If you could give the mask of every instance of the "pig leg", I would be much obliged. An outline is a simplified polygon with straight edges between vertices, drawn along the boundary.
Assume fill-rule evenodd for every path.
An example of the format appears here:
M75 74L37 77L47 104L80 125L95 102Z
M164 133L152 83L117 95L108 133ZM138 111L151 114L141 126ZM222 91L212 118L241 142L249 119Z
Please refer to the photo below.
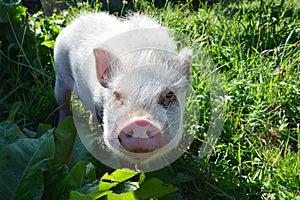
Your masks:
M102 126L103 124L103 107L101 106L95 105L95 112L94 114L91 110L90 112L89 123L91 125L98 125L98 124Z
M96 116L97 120L100 124L103 124L103 107L101 106L95 105Z
M62 122L64 118L70 115L71 115L70 104L71 91L73 90L74 82L74 80L71 74L71 72L69 64L67 63L62 64L62 65L58 63L57 65L56 63L57 69L56 73L55 92L55 97L59 106L59 117L58 124Z

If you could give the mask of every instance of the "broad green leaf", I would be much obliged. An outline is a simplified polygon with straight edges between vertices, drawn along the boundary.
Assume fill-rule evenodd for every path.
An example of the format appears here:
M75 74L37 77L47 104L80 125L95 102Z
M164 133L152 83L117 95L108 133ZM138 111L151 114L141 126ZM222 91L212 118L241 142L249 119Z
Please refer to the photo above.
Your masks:
M79 192L75 191L71 191L70 196L70 200L95 200L110 194L113 192L111 191L98 191L87 194L83 194Z
M159 200L179 200L186 199L178 192L172 192L174 193L167 194L162 197L159 198Z
M62 121L55 131L54 138L55 136L55 145L56 143L55 150L55 163L60 164L67 164L69 168L70 166L72 158L75 143L76 135L76 131L72 117L68 117L63 121Z
M119 169L115 171L110 175L108 173L104 174L104 175L101 179L100 183L99 184L99 191L103 191L108 190L115 186L121 182L122 182L131 178L139 173L139 172L134 171L129 169Z
M169 194L178 190L178 188L172 185L167 184L163 184L163 183L160 179L156 178L152 178L141 185L138 189L134 191L135 197L138 199L143 199L158 198L163 196L167 194Z
M97 191L98 191L99 180L96 179L94 180L93 181L82 186L80 189L76 190L78 192L84 194L88 194L93 193Z
M70 194L70 200L88 200L92 199L86 194L83 194L76 191L71 191Z
M37 137L39 137L48 131L48 130L53 129L51 125L50 124L46 124L40 123L38 126L38 128L36 132Z
M77 131L75 127L74 122L72 117L67 117L66 119L62 121L55 131L54 138L55 136L56 149L56 153L54 161L56 163L67 164L69 168L71 168L79 162L83 160L88 161L96 165L97 161L94 157L91 156L82 143L80 139L77 135Z
M67 185L67 186L70 190L74 190L78 189L82 186L86 170L87 163L85 162L79 162L72 168L66 179Z
M66 177L67 177L69 171L67 165L65 164L54 164L56 163L50 161L49 164L49 168L45 174L45 182L44 199L50 199L48 200L57 199L64 199L63 197L65 194Z
M96 181L96 170L95 166L91 163L90 163L86 165L85 171L85 175L83 184L90 183L94 181L95 179Z
M99 199L100 198L104 196L106 196L112 193L112 191L99 191L95 192L89 195L93 200Z
M121 182L116 186L113 188L114 193L120 194L123 193L131 192L139 188L140 187L138 183L139 182L130 181L126 180L128 181Z
M90 154L83 144L78 135L75 140L74 149L73 147L72 155L72 159L70 163L71 165L69 166L73 166L77 163L82 161L83 160L90 162L95 165L97 165L98 161Z
M70 190L76 190L80 188L85 184L93 182L96 178L96 174L95 169L92 163L82 162L82 160L88 160L95 161L87 151L83 145L80 140L76 135L77 134L72 117L68 117L61 123L55 131L54 135L56 144L55 149L56 152L55 159L49 162L49 169L46 173L45 193L44 197L47 199L69 199Z
M171 180L173 181L169 183L172 184L177 184L193 181L194 179L195 178L191 176L183 173L179 173Z
M118 194L112 193L107 195L107 199L110 200L136 200L134 193L135 192L126 192L128 193Z
M26 128L23 128L22 130L25 135L29 138L36 138L37 134L36 136L37 133L34 131L32 131Z
M183 173L177 173L177 174L173 172L173 171L168 168L164 168L162 169L157 171L151 172L147 174L147 179L158 177L165 183L170 184L179 184L187 182L195 180L193 179L195 178L191 176Z
M49 40L51 41L45 41L40 44L43 45L49 48L53 48L55 44L55 41L53 40Z
M64 164L60 164L53 166L52 165L46 173L45 195L44 196L45 199L69 199L69 194L71 190L77 190L82 188L84 183L90 183L94 182L96 177L95 168L91 163L83 162L83 161L78 163L69 171L68 167ZM90 188L85 187L85 190L80 191L86 191L88 190L94 192L97 188L98 183L88 184ZM92 190L89 189L92 188Z
M19 140L26 137L22 132L18 126L14 123L12 121L6 120L7 121L0 122L0 150L5 146L8 144L15 142L18 140Z
M101 191L105 191L110 189L114 187L120 183L118 182L108 182L110 181L106 182L105 181L101 179L101 181L100 181L98 190Z
M54 157L54 142L53 135L51 130L50 130L38 139L33 139L25 138L18 140L15 142L7 145L1 149L0 154L0 171L1 175L0 184L0 188L1 198L6 199L32 199L41 198L43 194L44 186L43 168L46 161Z

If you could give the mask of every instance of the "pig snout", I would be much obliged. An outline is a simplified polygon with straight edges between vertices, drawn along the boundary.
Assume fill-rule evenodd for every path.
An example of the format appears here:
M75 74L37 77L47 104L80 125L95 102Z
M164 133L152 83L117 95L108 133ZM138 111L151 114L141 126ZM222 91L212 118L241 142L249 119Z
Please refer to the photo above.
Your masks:
M121 145L128 151L138 153L144 153L151 152L157 149L161 146L162 138L162 134L159 128L153 123L149 120L145 119L141 118L143 119L136 119L128 123L122 128L120 130L118 134L118 138Z

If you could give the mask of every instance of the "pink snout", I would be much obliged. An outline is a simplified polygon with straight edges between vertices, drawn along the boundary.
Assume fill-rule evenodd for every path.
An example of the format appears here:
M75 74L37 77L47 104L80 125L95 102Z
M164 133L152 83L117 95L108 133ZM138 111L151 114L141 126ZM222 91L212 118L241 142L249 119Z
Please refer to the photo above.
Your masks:
M125 125L120 131L118 135L118 138L121 145L128 151L138 153L142 153L151 152L157 149L161 146L162 136L162 134L159 128L149 120L143 118L139 118Z

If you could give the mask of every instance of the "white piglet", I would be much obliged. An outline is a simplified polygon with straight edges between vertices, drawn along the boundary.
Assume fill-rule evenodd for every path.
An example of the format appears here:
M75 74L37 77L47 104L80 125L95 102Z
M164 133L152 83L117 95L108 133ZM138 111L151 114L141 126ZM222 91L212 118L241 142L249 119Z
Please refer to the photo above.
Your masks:
M57 38L54 51L54 57L56 68L55 96L59 105L59 123L67 116L71 114L70 107L70 96L72 91L79 98L87 109L95 113L95 107L102 108L103 112L103 135L106 146L114 151L126 151L134 153L151 153L163 148L170 143L178 144L181 137L182 131L178 131L183 127L182 117L184 111L185 97L190 84L190 64L192 57L191 51L185 48L177 53L177 45L168 29L163 27L152 18L136 14L120 20L105 13L88 13L80 16L62 31Z

